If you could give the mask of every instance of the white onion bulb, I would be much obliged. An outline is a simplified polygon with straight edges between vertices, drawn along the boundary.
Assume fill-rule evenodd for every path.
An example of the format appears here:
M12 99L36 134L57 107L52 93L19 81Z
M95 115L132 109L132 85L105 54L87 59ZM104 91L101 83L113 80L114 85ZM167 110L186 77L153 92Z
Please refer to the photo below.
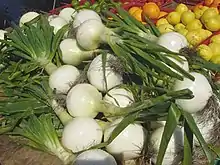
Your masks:
M74 165L117 165L116 161L113 156L108 153L107 152L100 149L91 149L93 150L88 150L84 152L83 152L77 156L75 162L74 160Z
M169 33L162 34L158 39L157 44L158 44L166 48L171 51L178 53L179 53L180 49L188 46L188 43L186 38L182 35L176 32L167 32Z
M68 64L76 66L80 64L83 60L89 56L93 55L92 54L92 52L88 54L88 52L85 53L78 45L76 40L75 39L67 38L69 39L64 39L60 44L60 49L62 53L62 61L66 64Z
M55 34L63 27L69 23L61 17L59 16L58 16L54 18L49 22L50 26L54 27L54 34Z
M73 24L73 28L77 28L78 27L84 22L88 20L94 19L98 21L102 22L100 17L95 11L87 9L83 9L79 11L75 16Z
M103 92L108 90L118 85L122 84L123 80L122 76L118 73L115 72L110 66L110 61L112 60L116 60L116 57L110 54L107 54L106 58L105 75L105 77L103 73L103 66L102 55L97 55L99 56L95 57L91 63L87 72L87 75L89 82L99 90ZM107 86L107 90L106 87L105 78L106 77Z
M108 92L104 97L103 100L108 103L112 104L116 106L123 107L121 108L126 107L128 106L134 102L134 98L132 92L131 92L128 90L124 88L116 88L118 87L114 88L109 91Z
M28 12L23 15L22 16L19 21L19 25L20 27L24 25L24 24L29 22L38 16L40 15L36 12Z
M113 155L118 159L129 160L139 157L143 148L144 143L145 139L145 135L144 130L142 126L138 124L129 124L110 144L106 146L106 151ZM114 129L121 120L122 119L118 119L113 122L110 125L104 132L104 141L107 141L111 135Z
M49 85L53 90L56 89L56 92L59 93L67 93L71 87L71 83L72 84L76 81L80 74L79 70L75 67L70 65L64 65L60 67L51 74L49 78Z
M174 132L171 138L169 143L168 144L165 155L163 161L162 165L171 165L173 162L176 155L177 154L182 151L184 143L184 134L183 129L182 129L179 127L177 127ZM156 159L159 151L160 144L162 139L162 135L164 130L164 127L160 127L154 131L153 132L151 136L150 141L155 152L153 158L152 156L152 160L155 164L156 163Z
M78 84L73 87L69 92L67 95L66 101L66 105L69 113L74 117L88 116L89 117L94 117L99 113L96 111L99 107L100 103L102 99L102 96L100 92L93 86L89 84L83 83L85 84Z
M77 117L67 124L64 128L62 136L62 143L64 147L74 152L79 152L88 149L93 146L100 144L102 139L103 134L102 129L94 119L85 117Z
M191 113L195 113L204 109L204 108L208 102L209 98L212 96L213 92L212 93L212 88L207 79L205 76L199 73L193 72L190 73L190 74L195 77L195 81L193 81L185 77L183 81L177 80L176 81L174 85L174 89L175 91L185 89L189 89L193 92L194 98L190 99L178 99L176 100L176 104L180 106L183 110L188 112Z
M63 18L64 19L69 23L72 21L73 21L73 19L77 13L78 12L74 9L70 7L69 7L62 9L59 14L59 16Z

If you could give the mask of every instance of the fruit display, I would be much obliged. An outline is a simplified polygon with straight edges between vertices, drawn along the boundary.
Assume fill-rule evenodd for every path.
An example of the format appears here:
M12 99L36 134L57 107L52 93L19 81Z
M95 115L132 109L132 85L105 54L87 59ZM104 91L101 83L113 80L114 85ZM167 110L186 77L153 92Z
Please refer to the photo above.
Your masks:
M200 4L193 7L180 3L171 11L164 9L165 1L156 2L152 1L101 1L75 1L49 13L43 13L32 11L25 13L21 18L18 25L13 24L10 31L4 29L0 30L0 85L5 97L0 102L0 134L8 134L21 144L27 144L33 148L53 155L60 159L64 165L127 165L131 162L142 165L148 165L152 163L158 165L166 165L191 164L196 161L201 165L212 165L218 161L219 154L220 130L219 124L220 118L220 83L219 79L220 67L220 44L219 21L219 12L216 7L212 7L218 2L214 1L206 6Z

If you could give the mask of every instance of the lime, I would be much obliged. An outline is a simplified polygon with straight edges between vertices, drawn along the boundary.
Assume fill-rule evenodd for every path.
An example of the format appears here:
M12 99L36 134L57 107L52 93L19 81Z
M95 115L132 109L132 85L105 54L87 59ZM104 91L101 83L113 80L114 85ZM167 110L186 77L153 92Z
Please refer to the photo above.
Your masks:
M195 14L191 11L186 11L182 13L181 18L181 22L185 25L186 25L191 22L195 19Z
M160 25L157 27L160 32L160 33L164 34L165 33L174 31L174 27L170 24L164 24Z
M170 24L175 25L179 23L180 23L180 18L181 14L177 12L173 11L175 12L170 12L167 17L167 20Z
M200 21L201 20L195 19L194 20L187 24L186 29L190 31L198 29L201 29L203 25L202 24Z
M219 43L220 45L220 34L213 36L210 40L211 44L213 41L215 43Z
M186 5L181 3L182 4L180 4L176 7L175 11L181 14L186 11L188 11L188 7Z
M168 24L168 21L164 18L159 19L156 23L156 27L157 26L164 24Z
M213 53L210 47L204 44L202 44L198 46L197 49L198 52L201 57L207 61L208 61L212 58L213 54Z

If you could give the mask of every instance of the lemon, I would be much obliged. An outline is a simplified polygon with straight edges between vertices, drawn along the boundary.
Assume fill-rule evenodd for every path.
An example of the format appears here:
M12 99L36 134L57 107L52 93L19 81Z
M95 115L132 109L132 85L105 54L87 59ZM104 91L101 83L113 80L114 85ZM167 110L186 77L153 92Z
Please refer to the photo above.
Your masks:
M187 24L186 29L190 31L198 29L201 29L203 25L202 24L200 21L201 20L195 19L194 20Z
M201 17L201 21L204 23L209 20L209 18L213 17L218 15L218 10L215 8L210 8L206 10Z
M195 19L195 14L191 11L186 11L182 13L181 18L181 22L185 25L186 25L191 22Z
M217 15L216 18L220 23L220 15Z
M198 30L192 30L194 31L190 31L186 34L186 38L191 45L194 46L198 45L202 40L203 40L201 36L197 31Z
M205 6L200 5L202 6L200 7L196 7L194 10L195 17L196 19L200 19L203 14L209 7Z
M208 30L205 30L205 33L207 38L211 36L212 34L212 32Z
M178 30L176 31L184 36L186 36L188 32L188 30L184 28Z
M211 58L211 61L216 64L220 64L220 56L215 56Z
M203 40L204 40L208 37L207 33L205 29L197 29L198 35L200 35L202 39Z
M177 23L179 24L176 24L174 28L175 28L176 32L177 31L181 29L184 29L185 27L186 26L181 23Z
M164 34L165 33L174 31L174 27L170 24L163 24L161 25L160 25L157 27L161 34Z
M207 29L213 32L216 31L220 30L220 21L217 21L219 20L215 17L213 17L209 18L207 21L206 19L204 26L205 24L206 29Z
M213 53L213 58L217 56L220 56L220 48L219 43L215 43L213 42L208 45L211 49Z
M220 34L213 36L210 40L211 44L213 41L215 43L219 43L220 45Z
M198 52L201 57L207 61L208 61L212 58L213 54L213 53L210 47L204 44L202 44L198 46L197 49Z
M162 18L158 20L156 24L156 26L158 26L164 24L168 24L168 21L164 18Z
M167 21L172 25L176 25L176 24L180 23L180 15L181 17L180 13L173 11L175 12L170 12L167 17Z
M175 11L181 14L186 11L188 11L188 7L186 5L181 3L182 4L180 4L176 7Z

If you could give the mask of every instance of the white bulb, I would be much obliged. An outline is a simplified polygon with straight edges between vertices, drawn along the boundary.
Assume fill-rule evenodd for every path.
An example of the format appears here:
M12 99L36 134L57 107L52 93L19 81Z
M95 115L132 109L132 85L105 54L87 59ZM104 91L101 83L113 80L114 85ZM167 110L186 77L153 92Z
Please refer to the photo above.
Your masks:
M57 93L67 93L71 87L71 85L75 83L80 74L79 70L75 67L70 65L64 65L60 67L51 74L49 78L49 87L50 85L51 89L56 90Z
M204 108L208 102L209 98L212 96L213 92L212 93L212 88L207 79L205 76L199 73L193 72L189 73L195 78L195 81L193 81L185 77L183 81L177 80L176 81L174 85L174 89L175 91L184 89L188 89L192 91L194 96L194 98L190 99L178 99L176 100L176 104L180 106L184 111L191 113L195 113L204 109Z
M54 34L55 34L63 27L69 23L61 17L60 16L56 16L58 17L55 17L49 22L50 26L54 27Z
M63 131L62 138L62 143L64 147L74 152L79 152L88 149L93 146L100 144L102 139L103 134L102 129L97 123L94 119L85 117L79 117L75 118L65 126Z
M102 99L102 95L101 94L95 87L90 84L85 84L85 83L83 84L78 84L73 87L69 92L67 95L66 102L66 104L68 111L72 116L77 117L83 116L94 117L99 113L96 111L99 107L100 103Z
M102 55L97 55L99 56L95 57L91 63L87 72L87 75L89 82L99 90L103 92L104 92L118 85L122 84L123 80L121 75L120 74L115 72L110 66L110 61L112 60L116 60L116 57L110 54L107 54L106 60L105 75L105 77L103 73L103 66ZM107 89L106 87L106 83L107 81ZM105 79L106 77L106 82L105 83Z
M188 46L188 43L186 38L182 35L176 32L167 32L169 33L162 34L158 39L157 44L158 44L166 48L171 51L178 53L179 53L180 49Z
M113 156L108 153L107 152L100 149L91 149L93 150L88 150L84 152L83 152L77 156L75 162L74 160L74 165L117 165L117 164Z
M88 20L94 19L100 22L102 22L100 17L95 11L87 9L83 9L79 11L75 16L73 24L73 28L77 28L78 27L84 22Z
M144 130L142 126L138 124L129 124L110 144L106 146L106 151L113 155L119 159L130 160L139 157L143 148L145 139L145 135ZM104 132L104 141L107 141L111 135L113 131L117 125L122 119L118 119L111 123L111 124Z
M78 12L74 9L70 7L68 7L63 9L62 9L59 14L59 16L66 20L68 23L72 21L73 21L73 19L77 13Z
M38 16L40 15L36 12L28 12L23 15L22 16L20 19L19 24L20 27L24 25L24 24L29 22Z

